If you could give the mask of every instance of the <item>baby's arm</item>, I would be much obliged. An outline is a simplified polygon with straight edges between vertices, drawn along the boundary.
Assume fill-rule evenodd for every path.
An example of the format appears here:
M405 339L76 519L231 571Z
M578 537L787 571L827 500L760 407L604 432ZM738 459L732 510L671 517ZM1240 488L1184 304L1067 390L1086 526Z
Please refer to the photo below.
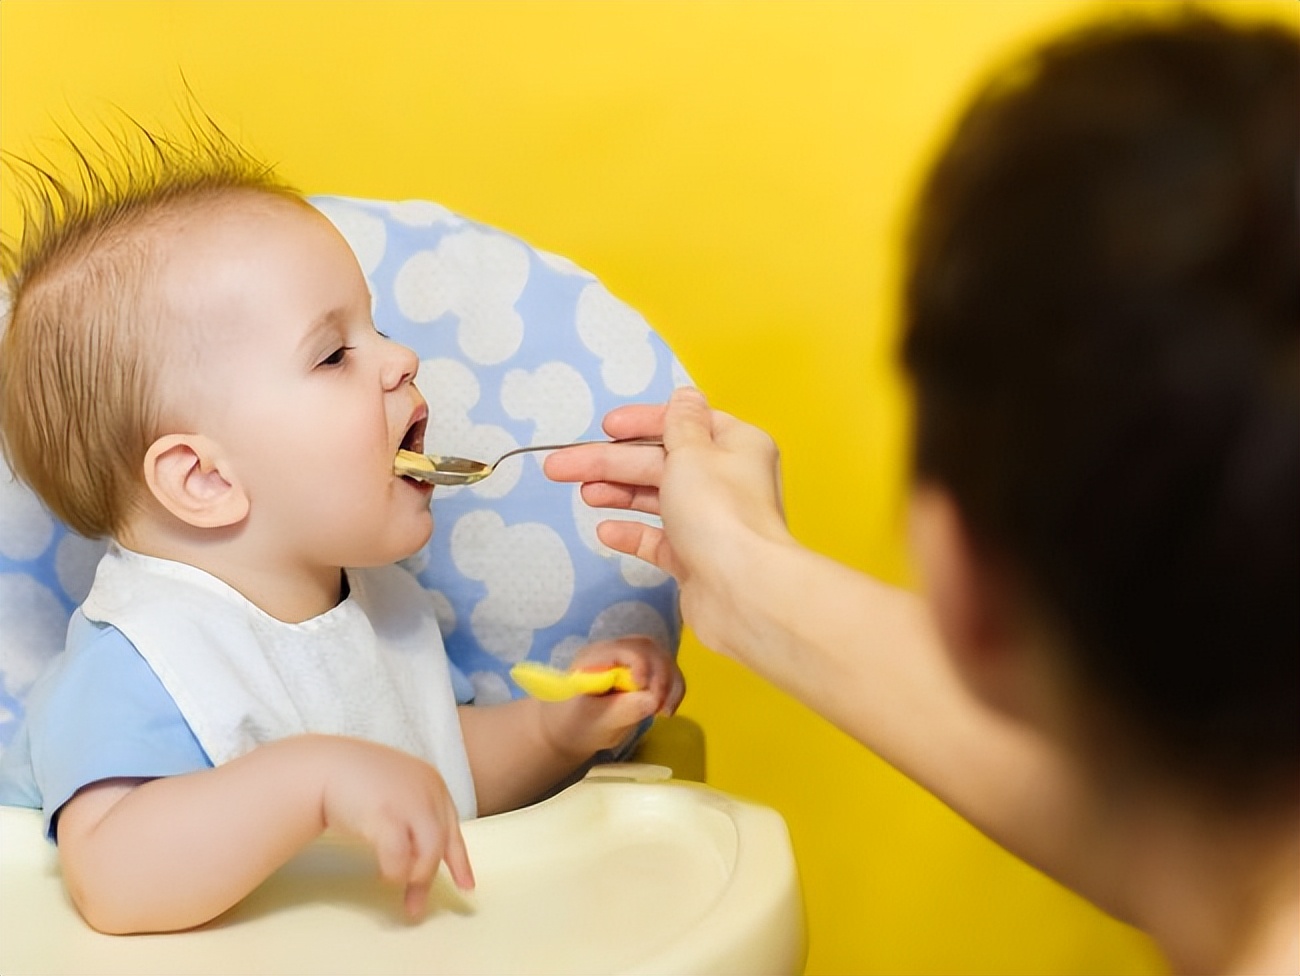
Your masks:
M98 782L79 791L60 811L57 824L61 865L69 892L88 923L103 932L118 933L178 930L202 924L230 908L328 826L365 839L375 850L384 879L406 886L406 909L419 915L440 862L445 860L457 885L468 889L474 882L452 799L435 768L409 755L365 741L307 734L270 743L214 769L152 780L117 779Z
M572 665L575 669L594 669L620 665L628 666L642 691L578 697L562 702L543 702L529 698L491 706L465 706L460 709L461 723L474 781L480 815L513 809L536 799L599 751L620 745L640 722L656 713L672 714L683 696L684 682L673 658L647 638L631 637L589 645L578 654Z

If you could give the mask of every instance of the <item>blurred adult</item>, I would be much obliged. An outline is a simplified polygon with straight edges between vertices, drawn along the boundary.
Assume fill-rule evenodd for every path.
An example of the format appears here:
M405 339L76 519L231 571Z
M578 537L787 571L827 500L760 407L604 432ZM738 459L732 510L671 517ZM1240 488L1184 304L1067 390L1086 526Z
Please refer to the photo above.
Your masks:
M1174 18L1110 21L1055 40L994 78L971 103L928 176L911 227L902 354L917 397L912 542L923 581L922 596L888 586L800 546L783 522L777 448L764 432L711 408L696 390L680 390L667 405L622 408L605 420L612 437L664 435L664 453L589 446L552 455L546 469L556 480L581 481L588 504L660 514L663 528L615 518L599 528L606 545L652 562L680 580L684 615L703 643L742 662L817 710L936 795L1005 847L1154 937L1178 972L1300 972L1300 38L1279 26L1232 26L1198 13Z

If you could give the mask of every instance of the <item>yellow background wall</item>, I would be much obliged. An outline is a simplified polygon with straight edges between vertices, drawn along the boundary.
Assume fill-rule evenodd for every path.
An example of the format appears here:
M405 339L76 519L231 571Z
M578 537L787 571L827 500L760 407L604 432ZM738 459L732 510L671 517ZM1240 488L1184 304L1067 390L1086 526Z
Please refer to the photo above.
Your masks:
M876 2L332 2L3 0L0 4L0 148L30 155L72 117L104 119L116 105L149 125L174 123L186 81L214 118L308 192L432 199L578 261L651 319L717 404L768 427L783 446L790 522L803 541L848 563L896 582L908 578L902 538L907 408L892 360L900 231L913 183L956 103L982 69L1009 49L1100 8L1070 0L883 0ZM934 801L820 719L688 639L682 657L691 687L684 711L707 729L711 783L778 808L790 824L804 880L811 942L808 973L1159 972L1147 943L996 849ZM1234 14L1298 17L1294 1L1228 3ZM13 232L13 200L5 193L0 217Z

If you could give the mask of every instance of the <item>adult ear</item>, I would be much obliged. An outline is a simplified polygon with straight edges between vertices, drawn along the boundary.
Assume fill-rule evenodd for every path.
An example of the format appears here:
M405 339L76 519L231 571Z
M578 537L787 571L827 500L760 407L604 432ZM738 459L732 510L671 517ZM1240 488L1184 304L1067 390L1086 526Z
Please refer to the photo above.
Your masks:
M948 491L935 485L921 485L913 494L911 512L912 546L918 560L928 601L953 665L968 688L985 703L1005 713L1024 717L1030 704L1025 698L1029 677L1020 606L1010 568L976 545L957 504Z
M169 512L184 523L199 528L220 528L234 525L244 520L249 513L249 499L232 472L218 445L208 437L195 434L168 434L158 438L147 450L144 463L145 480L155 499Z

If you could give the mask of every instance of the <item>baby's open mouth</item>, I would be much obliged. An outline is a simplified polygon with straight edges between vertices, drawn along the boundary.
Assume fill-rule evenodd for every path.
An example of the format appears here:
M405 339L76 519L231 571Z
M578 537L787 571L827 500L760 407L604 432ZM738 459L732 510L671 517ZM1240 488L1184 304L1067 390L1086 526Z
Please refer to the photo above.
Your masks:
M407 450L417 453L423 453L424 437L427 424L427 417L421 417L413 422L402 439L400 449Z
M427 425L427 416L421 416L415 420L407 430L399 446L400 450L409 451L419 454L424 454L424 438ZM404 480L414 484L423 484L415 479L403 476Z

